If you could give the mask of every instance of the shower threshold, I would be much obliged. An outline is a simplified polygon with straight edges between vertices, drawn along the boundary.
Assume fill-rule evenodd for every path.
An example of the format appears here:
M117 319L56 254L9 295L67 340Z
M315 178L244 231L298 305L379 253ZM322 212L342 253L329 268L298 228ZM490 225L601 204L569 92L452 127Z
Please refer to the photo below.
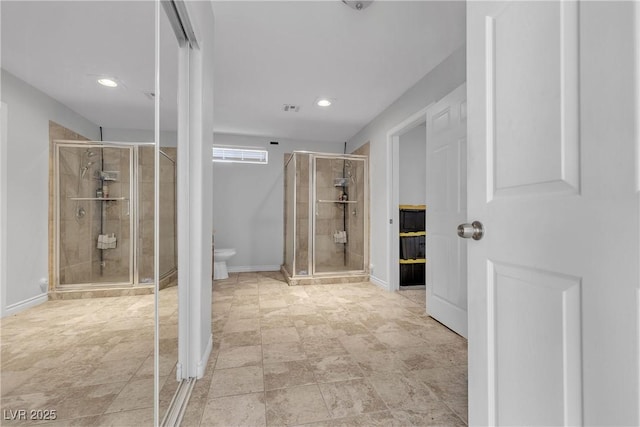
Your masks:
M150 295L154 293L156 287L154 283L144 283L134 284L126 283L85 284L60 285L58 288L50 291L48 297L49 300L59 300L126 296ZM177 285L177 270L174 270L164 275L160 280L160 290Z
M127 284L125 285L112 285L108 286L92 285L80 287L75 285L71 288L60 288L49 292L48 300L65 300L91 298L116 297L121 296L136 296L153 294L155 290L155 284L134 285Z
M299 275L295 276L290 275L284 266L281 266L281 271L289 286L314 285L337 284L360 283L369 281L369 274L363 271L328 273L323 273L320 275L310 276L303 276Z

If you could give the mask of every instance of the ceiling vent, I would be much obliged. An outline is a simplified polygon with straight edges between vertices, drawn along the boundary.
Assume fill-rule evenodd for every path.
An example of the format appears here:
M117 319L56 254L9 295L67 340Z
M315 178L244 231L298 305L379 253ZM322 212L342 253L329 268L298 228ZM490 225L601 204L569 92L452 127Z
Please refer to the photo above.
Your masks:
M300 110L300 106L299 105L289 104L284 104L283 107L283 111L288 112L297 112Z

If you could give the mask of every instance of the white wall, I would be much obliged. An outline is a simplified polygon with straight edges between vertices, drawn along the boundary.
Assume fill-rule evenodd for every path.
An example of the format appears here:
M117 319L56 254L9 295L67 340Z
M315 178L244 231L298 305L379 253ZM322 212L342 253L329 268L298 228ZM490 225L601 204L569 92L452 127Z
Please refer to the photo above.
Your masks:
M2 302L2 315L7 315L46 300L46 292L41 289L39 280L48 278L48 196L49 158L49 119L89 138L99 139L99 127L50 97L2 69L2 101L7 104L8 119L6 149L7 159L6 169L7 190L2 195L7 207L7 219L6 254L6 265L0 266L6 274L5 298Z
M400 186L399 197L399 204L403 204L418 205L426 203L426 125L418 125L418 126L399 137L399 182Z
M230 271L253 271L279 268L283 261L284 227L284 154L297 150L342 153L344 148L344 142L332 143L295 141L270 137L262 137L221 134L214 134L215 145L228 145L266 148L269 153L269 165L221 163L213 163L213 189L214 207L213 216L216 248L235 248L237 253L228 263ZM269 141L278 141L280 145L271 145Z
M214 17L211 2L189 1L185 4L199 44L198 49L190 50L187 58L187 49L181 49L180 56L178 101L181 136L178 146L178 280L182 287L179 296L183 301L188 298L188 310L180 310L179 331L182 340L189 336L189 350L185 355L185 345L179 343L181 364L187 355L189 362L188 373L183 373L183 379L188 376L202 378L213 346L211 323L212 280L212 249L211 245L213 206L211 186L212 180L213 111L214 99L213 87L214 75ZM185 94L188 90L189 123L184 123ZM183 78L188 74L188 86ZM188 126L188 135L185 131L183 125ZM188 70L183 65L188 61Z
M371 243L370 247L372 270L372 281L382 286L389 286L389 248L388 233L390 208L389 203L389 189L387 184L390 178L390 173L387 169L387 132L402 122L410 116L424 108L429 104L438 100L466 81L466 46L462 46L447 58L419 81L352 138L348 142L348 152L351 152L368 141L370 142L370 182L371 206L370 213Z

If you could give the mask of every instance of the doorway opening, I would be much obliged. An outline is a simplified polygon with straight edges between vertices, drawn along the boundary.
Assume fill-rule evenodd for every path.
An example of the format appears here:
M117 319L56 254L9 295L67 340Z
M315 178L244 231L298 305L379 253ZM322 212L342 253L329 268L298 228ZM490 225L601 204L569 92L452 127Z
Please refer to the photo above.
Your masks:
M388 169L391 173L388 209L390 224L388 236L389 248L389 291L397 291L401 289L401 273L405 273L405 278L410 275L416 284L424 273L426 265L420 262L401 264L401 230L400 205L419 208L425 206L427 197L426 188L426 116L429 105L404 121L389 131L387 135ZM416 260L426 258L423 256L412 257L421 253L406 254ZM416 239L418 248L416 252L420 252L420 239Z
M413 115L388 132L389 168L391 172L389 208L389 251L390 291L400 290L403 283L417 278L407 277L408 273L418 276L422 274L422 269L414 267L421 257L425 259L425 301L426 313L463 337L467 337L467 242L457 237L457 225L466 222L467 199L466 84L462 84L439 100ZM424 254L420 253L421 236L414 236L416 228L406 229L401 208L409 202L418 203L425 207L425 219ZM424 142L418 147L420 138ZM405 244L409 238L412 244Z

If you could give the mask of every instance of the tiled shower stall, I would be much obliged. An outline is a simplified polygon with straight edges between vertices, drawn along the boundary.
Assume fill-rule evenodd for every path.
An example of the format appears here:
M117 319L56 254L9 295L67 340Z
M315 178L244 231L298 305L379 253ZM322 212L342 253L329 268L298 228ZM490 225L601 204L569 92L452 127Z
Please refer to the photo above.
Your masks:
M54 150L53 186L54 196L54 252L53 291L140 287L153 284L154 212L154 148L150 145L55 140L53 144ZM160 150L160 278L175 276L177 266L176 245L176 186L175 147Z
M368 162L367 156L329 154L305 152L293 152L285 161L285 249L283 271L290 285L320 283L327 280L349 282L368 280Z

